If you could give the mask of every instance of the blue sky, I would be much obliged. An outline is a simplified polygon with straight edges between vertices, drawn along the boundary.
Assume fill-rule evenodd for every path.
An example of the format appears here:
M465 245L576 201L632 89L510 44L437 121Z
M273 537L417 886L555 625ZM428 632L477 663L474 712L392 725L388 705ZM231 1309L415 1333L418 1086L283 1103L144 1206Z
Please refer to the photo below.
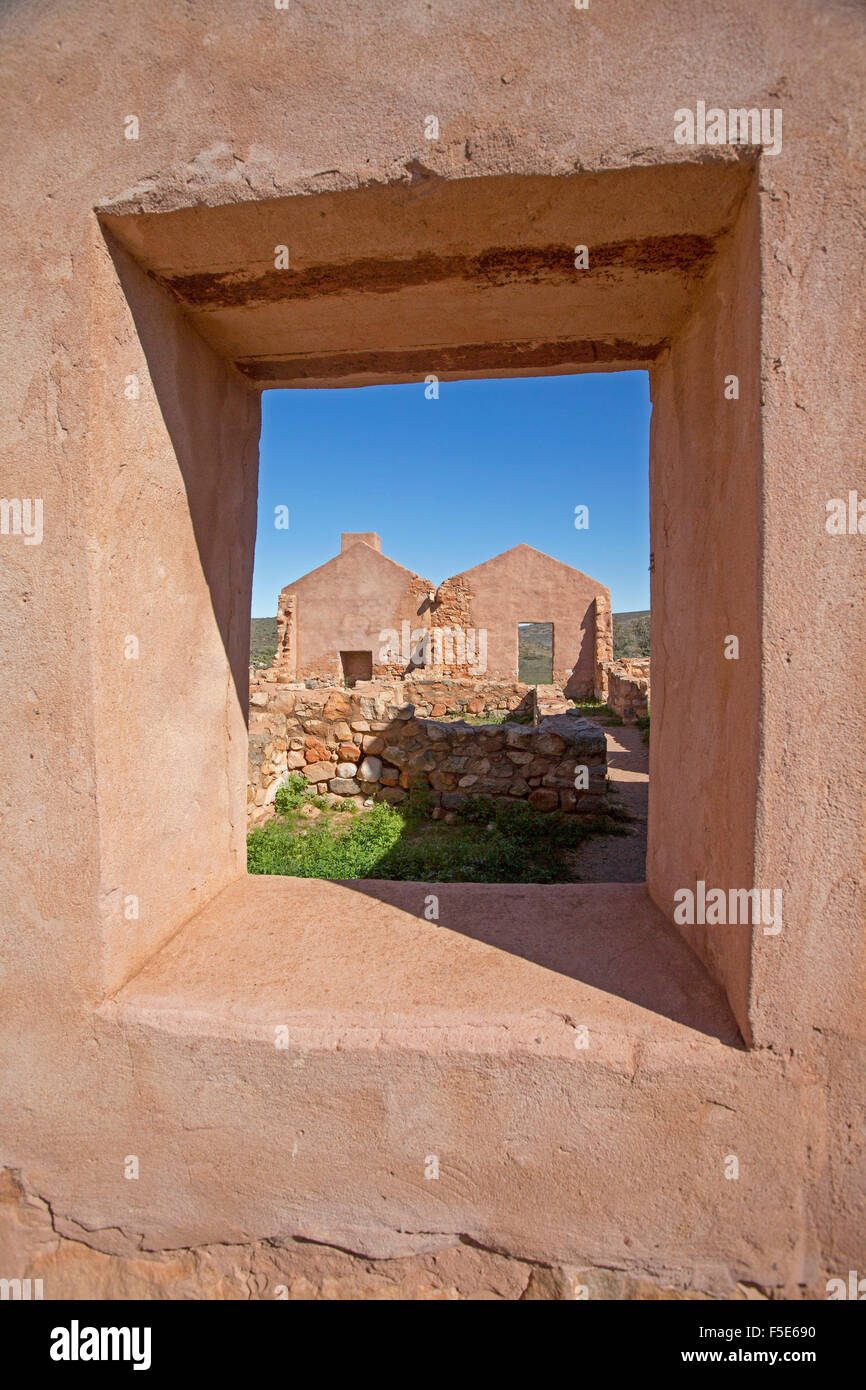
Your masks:
M425 398L424 383L351 389L275 390L264 392L252 613L255 618L275 615L279 589L339 553L341 531L377 531L385 553L435 584L523 541L581 570L610 587L614 612L649 608L648 432L651 409L645 371L584 375L440 382L438 400ZM575 507L589 507L589 529L575 529ZM289 508L289 529L274 526L277 507Z

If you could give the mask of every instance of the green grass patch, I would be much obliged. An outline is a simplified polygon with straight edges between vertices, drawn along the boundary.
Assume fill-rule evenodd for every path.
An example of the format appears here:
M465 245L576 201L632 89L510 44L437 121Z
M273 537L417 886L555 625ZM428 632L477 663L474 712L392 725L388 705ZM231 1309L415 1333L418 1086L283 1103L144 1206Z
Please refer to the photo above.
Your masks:
M508 723L515 723L523 725L531 725L531 715L527 712L516 710L500 712L488 712L480 714L469 714L465 712L447 714L438 718L435 722L464 722L475 727L498 726Z
M574 700L575 708L582 714L599 717L603 723L613 725L622 725L624 720L604 702L594 699Z
M481 714L469 714L464 712L443 715L434 722L464 722L476 727L496 726L509 722L517 722L506 712L489 712Z
M248 835L248 872L328 879L378 879L437 882L546 883L574 880L568 857L590 834L627 834L619 816L580 817L536 812L527 802L497 802L488 797L471 797L455 815L454 825L428 819L432 801L426 786L416 785L399 808L381 803L361 814L345 815L342 807L329 809L313 820L304 819L303 807L313 800L292 784L277 793L277 818Z

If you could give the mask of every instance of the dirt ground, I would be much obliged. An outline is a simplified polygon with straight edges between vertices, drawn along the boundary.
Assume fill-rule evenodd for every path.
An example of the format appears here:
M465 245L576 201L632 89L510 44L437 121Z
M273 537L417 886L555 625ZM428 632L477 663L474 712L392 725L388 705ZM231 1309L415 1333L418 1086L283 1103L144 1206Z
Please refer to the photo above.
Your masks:
M608 751L608 766L612 797L629 811L632 819L628 824L629 834L625 836L592 836L574 853L573 870L581 882L643 882L645 878L647 830L649 750L636 725L606 725L599 721L605 729Z

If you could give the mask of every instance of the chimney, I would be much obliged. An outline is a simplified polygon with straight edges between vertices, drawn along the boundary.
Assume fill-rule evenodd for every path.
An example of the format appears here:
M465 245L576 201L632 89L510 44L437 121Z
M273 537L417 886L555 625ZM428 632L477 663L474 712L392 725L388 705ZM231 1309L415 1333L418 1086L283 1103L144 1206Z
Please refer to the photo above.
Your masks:
M381 540L378 534L374 532L350 532L341 534L341 554L358 543L364 543L381 554Z

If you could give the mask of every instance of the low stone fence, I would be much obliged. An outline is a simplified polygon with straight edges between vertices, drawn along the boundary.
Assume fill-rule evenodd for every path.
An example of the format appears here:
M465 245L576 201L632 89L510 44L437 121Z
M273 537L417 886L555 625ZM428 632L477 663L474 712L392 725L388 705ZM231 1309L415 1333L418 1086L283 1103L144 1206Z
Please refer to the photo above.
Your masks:
M287 681L276 668L263 669L250 667L250 693L273 691L274 687L296 691L321 690L354 693L392 691L405 702L414 704L419 715L439 718L453 714L514 714L519 719L523 716L531 718L534 687L521 682L503 683L480 677L448 678L430 678L416 677L403 680L358 682L354 687L335 686L333 681L310 679L303 681Z
M428 697L421 705L405 698L407 682L386 686L367 682L352 688L309 688L262 681L251 692L248 805L251 824L259 823L271 815L275 794L293 772L300 773L319 793L334 801L375 799L396 804L404 800L416 778L430 788L434 805L454 810L469 797L482 794L528 801L539 810L594 813L605 808L606 746L603 730L573 713L543 717L537 725L513 722L482 726L422 716L425 707L432 713L441 704ZM507 697L499 686L494 698L525 702L517 687Z
M624 658L607 665L608 692L607 705L627 723L633 723L649 714L650 683L650 658Z

